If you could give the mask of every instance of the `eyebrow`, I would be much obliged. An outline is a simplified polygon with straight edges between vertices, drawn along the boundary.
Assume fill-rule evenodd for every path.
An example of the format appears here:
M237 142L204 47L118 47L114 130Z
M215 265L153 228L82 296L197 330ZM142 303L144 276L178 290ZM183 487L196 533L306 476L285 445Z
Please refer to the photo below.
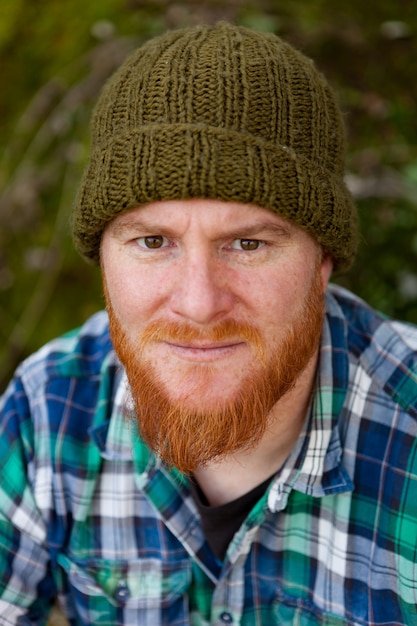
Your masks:
M174 234L172 228L166 227L152 221L134 216L125 215L121 220L117 220L110 224L110 228L114 237L120 237L132 231L146 231L150 233L156 233L163 232L167 234Z
M292 232L291 228L285 225L280 225L270 221L263 221L245 225L240 228L234 228L221 235L227 238L251 238L263 233L271 233L281 238L290 239L292 236Z
M282 239L291 239L293 234L290 226L285 224L281 225L268 220L264 220L249 224L245 224L240 227L233 227L220 233L218 239L235 239L252 238L264 233L270 233ZM175 237L176 233L174 227L158 223L152 220L136 216L131 216L125 215L123 219L113 222L110 226L112 233L115 237L121 237L129 232L137 230L146 231L153 234L162 234L168 236Z

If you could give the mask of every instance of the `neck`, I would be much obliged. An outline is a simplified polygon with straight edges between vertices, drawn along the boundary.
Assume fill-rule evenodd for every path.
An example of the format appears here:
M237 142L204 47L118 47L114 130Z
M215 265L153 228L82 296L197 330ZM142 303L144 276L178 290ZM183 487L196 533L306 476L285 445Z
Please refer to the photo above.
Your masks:
M299 378L293 389L280 399L272 409L268 428L258 445L251 450L238 453L206 466L197 469L195 476L210 505L217 506L231 501L243 495L280 470L296 442L302 429L310 403L316 371L318 356L317 351Z

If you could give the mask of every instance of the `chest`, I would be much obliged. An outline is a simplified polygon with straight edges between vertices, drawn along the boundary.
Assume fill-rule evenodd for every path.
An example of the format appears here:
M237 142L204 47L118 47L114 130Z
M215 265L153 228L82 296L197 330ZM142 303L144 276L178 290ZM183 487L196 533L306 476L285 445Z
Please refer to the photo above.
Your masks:
M401 592L396 559L382 539L387 532L392 532L381 517L380 536L349 532L355 520L359 523L361 513L352 494L318 499L293 492L285 509L274 514L261 507L257 515L249 514L233 538L224 562L219 564L206 541L198 511L190 495L162 484L157 473L143 488L126 462L116 464L109 461L96 485L86 515L71 524L66 545L59 550L55 562L55 578L69 616L74 615L80 623L205 625L209 624L274 625L350 625L367 623L384 624L390 615L389 623L403 623ZM363 520L364 527L372 522Z

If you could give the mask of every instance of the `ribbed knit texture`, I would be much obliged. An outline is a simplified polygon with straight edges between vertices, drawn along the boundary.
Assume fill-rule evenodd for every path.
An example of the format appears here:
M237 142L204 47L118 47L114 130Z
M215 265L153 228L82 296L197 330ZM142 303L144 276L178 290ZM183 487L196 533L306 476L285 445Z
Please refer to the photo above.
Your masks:
M83 256L97 263L102 232L109 221L123 212L154 200L209 198L255 204L274 211L308 231L333 257L336 269L346 269L352 262L356 248L356 211L343 181L344 165L344 129L336 99L328 84L310 60L275 35L262 33L222 22L214 26L200 26L166 33L149 41L132 54L104 87L92 119L92 150L75 205L73 216L73 233L76 246Z

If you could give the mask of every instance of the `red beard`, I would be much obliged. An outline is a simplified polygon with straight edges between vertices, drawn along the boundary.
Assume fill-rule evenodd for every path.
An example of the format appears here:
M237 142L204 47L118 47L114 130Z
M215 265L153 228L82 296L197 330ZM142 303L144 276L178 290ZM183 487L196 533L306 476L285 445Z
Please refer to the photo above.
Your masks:
M293 321L284 336L273 345L266 345L259 331L255 327L228 320L211 328L200 330L186 324L152 322L139 337L128 337L121 325L106 294L111 336L116 351L126 370L135 409L135 413L141 437L167 464L187 473L239 451L249 450L257 445L268 428L270 410L294 385L317 350L323 322L323 291L319 266L310 290L306 297L303 309ZM197 378L198 382L186 383L187 391L172 401L172 391L162 380L152 359L152 346L161 341L187 343L195 340L217 341L241 339L253 347L252 364L242 373L238 390L229 396L220 394L221 399L210 403L205 396L205 390L210 387L214 371L219 372L215 365L190 363L184 370L184 383Z

